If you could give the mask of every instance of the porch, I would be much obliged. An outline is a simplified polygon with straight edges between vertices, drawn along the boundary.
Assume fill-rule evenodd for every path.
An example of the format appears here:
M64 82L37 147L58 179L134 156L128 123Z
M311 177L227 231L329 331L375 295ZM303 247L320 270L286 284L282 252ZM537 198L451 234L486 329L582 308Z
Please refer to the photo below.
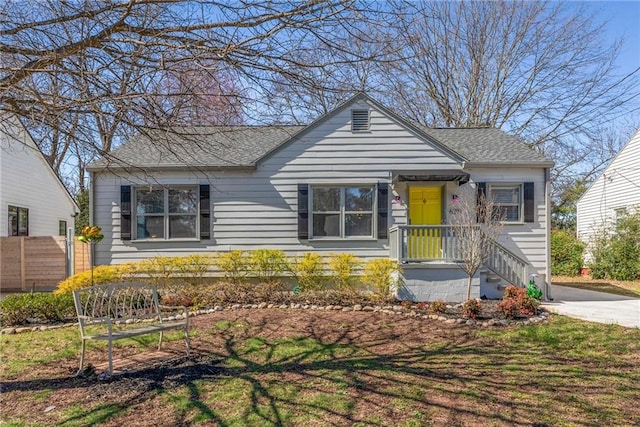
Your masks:
M403 275L406 297L411 299L442 298L458 299L462 287L466 289L467 277L458 266L464 260L464 250L451 225L395 225L389 229L390 258L401 264L404 271ZM510 251L499 243L495 243L492 247L488 258L472 282L472 297L486 296L490 298L499 298L501 289L508 284L525 287L532 269L528 262ZM421 298L417 293L425 294L424 290L417 290L426 286L431 287L431 292Z

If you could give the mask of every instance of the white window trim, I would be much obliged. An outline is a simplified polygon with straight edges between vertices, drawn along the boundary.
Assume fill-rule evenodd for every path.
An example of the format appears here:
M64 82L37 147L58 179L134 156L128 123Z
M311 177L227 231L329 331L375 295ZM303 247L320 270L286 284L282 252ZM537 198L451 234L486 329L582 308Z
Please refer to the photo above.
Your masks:
M309 241L349 241L353 240L358 241L375 241L377 234L377 191L376 184L370 184L355 183L351 184L310 184L309 187L308 209L309 213ZM314 236L313 231L314 217L315 211L313 206L314 192L318 188L340 188L340 203L339 220L340 236ZM372 207L372 211L345 211L345 188L370 187L373 193ZM345 236L345 223L346 215L355 213L370 214L372 223L371 234L367 236ZM336 211L327 211L321 213L339 213Z
M199 241L200 229L200 207L198 202L199 188L197 185L159 185L158 187L163 189L163 213L151 213L137 214L137 190L151 187L147 185L132 186L132 226L134 234L133 242L158 242L169 241L173 242L188 241ZM169 189L192 189L196 196L196 210L195 214L172 213L168 213L169 205ZM183 237L171 238L169 231L170 216L182 216L184 215L193 215L195 218L195 235L192 237ZM138 238L138 224L137 219L139 216L150 217L163 217L163 231L164 237L154 238L148 238L146 237Z
M518 193L519 199L518 203L501 203L499 204L494 202L494 207L503 206L509 207L512 206L517 206L518 210L518 220L505 220L501 223L508 224L524 224L524 187L523 183L519 183L507 182L504 183L500 182L491 182L487 184L487 192L491 198L491 193L494 188L507 188L509 189L514 188L518 188Z

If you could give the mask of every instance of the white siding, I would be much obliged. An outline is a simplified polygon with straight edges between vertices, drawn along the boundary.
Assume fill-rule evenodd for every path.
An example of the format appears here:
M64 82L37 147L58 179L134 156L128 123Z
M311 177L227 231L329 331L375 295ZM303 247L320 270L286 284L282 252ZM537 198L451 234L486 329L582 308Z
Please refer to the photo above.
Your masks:
M640 129L623 148L611 163L577 202L577 234L583 241L588 242L593 234L613 224L616 217L615 211L619 209L626 209L630 212L634 209L640 208Z
M350 125L350 109L344 109L308 131L261 162L257 170L252 172L225 172L212 174L180 172L155 173L151 176L96 173L93 181L95 222L104 228L105 240L97 246L97 264L121 263L158 255L168 256L239 249L278 248L293 256L306 251L335 252L351 252L362 258L389 256L388 240L371 240L299 241L297 235L297 184L362 184L391 183L391 171L459 169L460 163L375 109L371 113L371 131L367 133L352 133ZM120 186L146 184L151 181L161 184L210 184L212 205L212 240L183 242L123 242L119 239L120 225ZM529 225L513 226L508 237L519 244L534 247L517 252L532 257L537 267L544 258L545 225L544 221ZM478 171L478 180L535 181L539 219L545 219L543 169L515 169L501 172L499 176L492 170ZM394 182L389 193L389 225L406 223L406 204L391 202L396 195L406 201L406 186ZM447 186L447 195L453 194L458 183L434 183ZM355 104L352 108L368 108L369 104Z
M0 123L0 236L8 236L8 205L29 208L29 236L57 236L59 232L59 220L67 221L67 227L73 227L74 223L73 215L77 209L73 201L28 134L20 124L14 118L1 118Z

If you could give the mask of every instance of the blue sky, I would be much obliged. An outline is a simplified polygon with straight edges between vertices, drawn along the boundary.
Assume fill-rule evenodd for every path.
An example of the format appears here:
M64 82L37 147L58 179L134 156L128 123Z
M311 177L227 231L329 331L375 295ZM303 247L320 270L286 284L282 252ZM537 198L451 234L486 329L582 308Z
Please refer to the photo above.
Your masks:
M606 38L611 42L617 38L625 38L625 43L619 61L619 65L622 71L630 72L639 67L640 67L640 0L632 1L594 1L586 2L603 22L608 22L606 25L607 31Z
M605 42L612 43L617 39L623 38L624 42L617 63L619 75L627 75L640 67L640 0L631 1L583 1L578 3L586 5L594 12L596 19L606 24ZM630 137L640 125L640 99L638 99L627 114L623 114L615 121L618 128L622 131L621 138Z

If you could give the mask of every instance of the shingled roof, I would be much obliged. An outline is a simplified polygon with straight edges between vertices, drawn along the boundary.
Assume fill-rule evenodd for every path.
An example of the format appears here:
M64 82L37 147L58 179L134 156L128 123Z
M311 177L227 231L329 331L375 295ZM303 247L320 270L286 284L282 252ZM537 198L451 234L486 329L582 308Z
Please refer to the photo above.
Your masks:
M495 128L428 128L420 126L422 131L462 157L469 163L516 164L548 164L553 163L541 154L525 144L521 139Z
M149 129L115 149L108 158L102 158L90 165L89 170L97 170L105 168L131 167L142 168L183 168L187 165L196 168L253 168L259 159L282 144L305 127L301 126L267 126L263 127L243 126L217 126L215 127L176 127L169 130Z
M307 126L280 126L176 127L169 130L155 129L148 130L114 150L109 157L98 160L89 166L88 170L100 170L106 168L183 168L187 167L223 169L236 168L254 168L265 157L289 141L296 135L310 128L332 114L331 112ZM521 139L495 128L429 128L407 122L376 102L367 97L370 102L423 135L427 139L457 154L469 164L522 165L531 165L550 166L554 163L526 145Z

